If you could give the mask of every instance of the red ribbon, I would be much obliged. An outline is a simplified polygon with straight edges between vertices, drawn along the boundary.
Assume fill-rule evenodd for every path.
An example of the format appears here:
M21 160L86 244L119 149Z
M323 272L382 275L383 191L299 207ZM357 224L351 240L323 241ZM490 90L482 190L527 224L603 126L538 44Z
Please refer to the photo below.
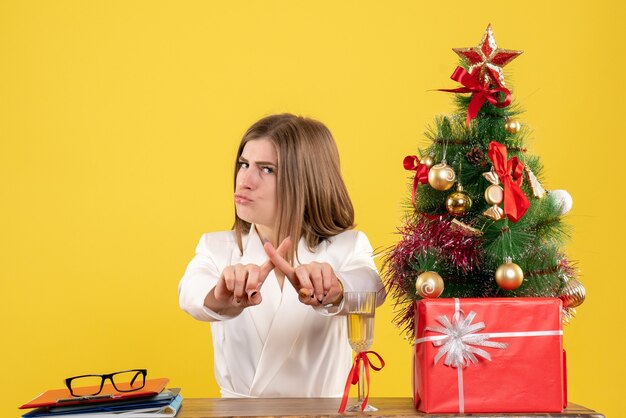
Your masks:
M370 366L374 371L379 371L384 367L385 363L381 356L377 353L373 351L366 351L364 352L360 352L355 355L354 362L347 379L341 404L338 412L343 413L346 408L350 390L350 386L358 383L360 378L361 362L363 362L367 386L367 389L361 408L363 412L367 404L369 396L370 382L370 371L369 373ZM372 354L376 356L380 362L380 366L376 366L372 364L368 357L368 354Z
M530 206L529 200L521 189L523 178L523 174L524 164L519 161L515 156L507 161L507 148L502 144L493 140L489 145L488 155L493 164L494 170L497 174L501 183L503 184L504 194L504 210L506 215L511 221L516 222L522 217Z
M468 107L467 118L466 120L469 127L472 119L476 117L483 104L488 101L493 105L500 108L507 107L511 102L511 91L499 84L491 90L486 82L484 85L479 82L478 78L474 76L461 67L457 67L450 78L466 87L451 89L438 89L441 91L456 93L472 93L472 98ZM494 94L499 92L503 92L506 96L504 102L498 102Z
M413 183L412 196L412 203L415 208L415 197L417 188L419 183L426 184L428 181L428 174L429 168L425 165L420 163L417 156L412 155L404 157L403 165L406 170L415 171L415 175Z

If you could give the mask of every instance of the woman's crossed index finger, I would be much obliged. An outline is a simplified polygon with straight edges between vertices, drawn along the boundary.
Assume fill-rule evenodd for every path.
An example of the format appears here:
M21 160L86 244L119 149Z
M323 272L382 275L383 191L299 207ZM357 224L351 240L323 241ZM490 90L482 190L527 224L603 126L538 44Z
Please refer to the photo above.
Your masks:
M312 291L301 286L300 280L297 276L295 270L284 257L285 252L280 251L282 247L286 244L288 249L290 245L290 238L285 238L281 244L278 250L274 248L270 241L266 241L264 244L264 248L272 264L284 274L302 298L310 297Z

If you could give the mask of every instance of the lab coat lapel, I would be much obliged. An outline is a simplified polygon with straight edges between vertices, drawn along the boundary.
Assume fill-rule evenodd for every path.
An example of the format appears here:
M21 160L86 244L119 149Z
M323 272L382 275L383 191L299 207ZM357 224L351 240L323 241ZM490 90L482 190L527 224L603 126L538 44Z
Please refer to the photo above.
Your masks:
M286 353L289 357L297 342L299 335L306 325L308 316L316 314L311 307L300 303L297 292L286 278L283 286L280 304L271 324L265 345L262 352L250 390L250 396L261 396L265 388L271 383L286 361L286 357L279 357L278 352ZM300 263L307 264L322 256L325 252L325 243L319 246L318 253L314 254L309 251L301 239L298 250Z
M271 271L261 289L262 303L256 306L247 308L245 312L249 315L256 329L261 342L264 343L267 339L272 319L280 303L281 295L281 291L278 285L274 272ZM244 255L239 262L242 264L247 264L251 263L259 265L263 264L267 259L262 243L253 226L250 231L244 244Z

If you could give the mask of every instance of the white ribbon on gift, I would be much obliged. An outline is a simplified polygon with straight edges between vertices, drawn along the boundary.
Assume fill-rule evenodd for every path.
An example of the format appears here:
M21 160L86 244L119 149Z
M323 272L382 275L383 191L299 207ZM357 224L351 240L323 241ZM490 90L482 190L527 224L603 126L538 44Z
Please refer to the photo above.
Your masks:
M502 349L506 348L509 344L498 342L489 341L490 336L483 334L477 334L478 331L482 330L486 327L483 321L472 325L472 322L477 314L472 310L466 318L462 310L455 312L451 321L445 316L439 316L436 320L444 326L442 327L426 327L425 330L436 332L443 334L440 339L433 340L433 344L437 347L441 347L434 359L435 365L445 355L444 365L457 368L460 367L465 367L478 362L477 355L491 362L491 355L486 351L476 346L482 346Z
M466 317L460 307L460 299L454 298L455 312L451 321L444 315L437 317L437 321L444 327L425 327L424 331L432 331L443 335L423 337L415 340L415 344L427 342L433 342L434 347L440 347L434 359L435 366L441 358L445 356L444 365L457 368L459 400L459 413L464 413L463 368L477 363L479 356L491 362L491 354L477 346L505 349L509 344L489 340L493 338L548 336L558 336L563 335L563 330L536 331L481 333L477 333L487 327L483 322L471 324L477 314L472 311Z

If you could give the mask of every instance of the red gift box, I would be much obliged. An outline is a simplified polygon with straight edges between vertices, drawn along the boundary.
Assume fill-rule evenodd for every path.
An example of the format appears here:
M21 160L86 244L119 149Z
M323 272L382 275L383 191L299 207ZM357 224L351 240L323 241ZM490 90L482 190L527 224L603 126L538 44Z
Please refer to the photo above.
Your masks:
M565 359L562 345L561 300L553 298L478 298L474 299L427 299L416 302L416 335L413 363L413 397L415 406L418 410L429 413L559 412L567 405L565 383Z

